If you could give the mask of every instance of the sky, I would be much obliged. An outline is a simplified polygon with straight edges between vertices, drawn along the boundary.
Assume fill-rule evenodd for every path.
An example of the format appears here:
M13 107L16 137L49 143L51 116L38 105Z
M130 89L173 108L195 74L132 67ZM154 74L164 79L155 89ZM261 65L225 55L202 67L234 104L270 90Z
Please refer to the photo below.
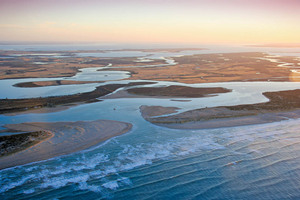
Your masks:
M0 0L0 41L5 42L15 41L30 42L95 42L118 43L160 43L201 44L205 43L216 44L263 44L286 43L300 43L300 0Z

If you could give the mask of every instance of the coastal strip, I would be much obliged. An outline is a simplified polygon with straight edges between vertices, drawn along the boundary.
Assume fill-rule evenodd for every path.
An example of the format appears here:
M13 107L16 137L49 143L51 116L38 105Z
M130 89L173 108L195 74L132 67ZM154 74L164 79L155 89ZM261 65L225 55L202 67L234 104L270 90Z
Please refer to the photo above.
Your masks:
M293 119L300 118L300 89L295 90L274 92L267 92L263 93L270 101L263 103L229 106L224 106L208 108L197 109L184 112L178 114L160 117L152 117L145 114L143 109L140 109L144 118L148 121L156 125L177 129L200 129L213 128L228 127L266 123L267 123L289 119ZM164 113L164 109L160 108L162 116ZM160 115L157 112L156 115Z
M4 127L13 132L19 131L22 132L37 132L42 133L44 132L51 133L51 138L45 137L43 141L33 144L29 148L27 144L19 143L14 144L16 145L9 147L15 152L4 154L0 156L0 169L2 169L48 159L54 157L68 154L82 150L97 145L102 142L111 138L125 133L131 130L132 126L131 124L123 122L107 120L99 120L95 121L88 121L66 122L44 123L39 122L31 123L13 124L5 125ZM16 137L25 137L23 136L14 135L15 139L10 140L16 140Z

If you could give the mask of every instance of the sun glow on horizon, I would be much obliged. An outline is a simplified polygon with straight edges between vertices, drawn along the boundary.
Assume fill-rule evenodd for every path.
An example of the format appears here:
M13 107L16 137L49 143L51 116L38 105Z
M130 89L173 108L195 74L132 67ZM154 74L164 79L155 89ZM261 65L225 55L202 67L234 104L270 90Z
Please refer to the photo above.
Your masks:
M12 0L1 0L0 5L0 41L43 41L56 42L71 41L90 42L94 41L105 42L166 43L231 43L235 44L284 43L300 43L300 29L298 20L300 15L297 11L300 6L300 2L295 0L256 0L250 1L238 0L192 0L187 2L182 0L167 1L149 0L142 1L130 0L118 0L114 1L102 0L98 1L94 0L76 0L72 1L62 0L45 1L29 0L20 1Z

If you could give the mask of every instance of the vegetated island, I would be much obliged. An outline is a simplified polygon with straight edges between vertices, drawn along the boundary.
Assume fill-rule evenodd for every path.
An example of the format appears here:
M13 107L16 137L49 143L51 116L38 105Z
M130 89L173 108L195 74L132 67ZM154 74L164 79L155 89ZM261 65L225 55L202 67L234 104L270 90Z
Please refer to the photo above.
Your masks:
M0 136L0 157L5 156L21 151L48 139L54 135L53 133L45 131L38 131L34 132L29 132L16 134L4 136Z
M105 81L81 81L63 80L55 80L51 81L42 81L28 82L24 82L18 83L13 86L18 87L22 87L27 88L38 87L55 86L66 85L83 84L98 83L102 83Z
M108 120L99 120L95 121L88 121L66 122L44 123L41 122L16 124L5 125L6 132L27 132L9 136L0 136L0 142L0 169L16 166L38 161L45 160L50 158L75 152L94 146L108 139L125 133L132 129L132 125L128 123Z
M262 94L270 100L265 103L250 104L231 106L224 106L192 110L181 113L178 114L160 117L154 117L148 114L149 110L156 108L154 107L148 107L145 111L144 107L139 108L143 117L148 121L156 125L176 129L201 129L212 128L229 127L245 125L259 124L280 121L293 118L300 118L300 89L295 90L274 92L266 92ZM161 115L166 113L161 106L159 110L162 110ZM166 110L171 110L167 106ZM159 115L159 112L154 115Z
M200 87L199 88L186 86L174 85L170 85L172 86L154 87L140 87L132 88L125 90L121 90L113 94L109 95L102 99L126 98L147 98L151 97L158 98L170 98L174 97L189 98L199 98L203 97L214 96L218 94L223 93L231 92L231 90L225 88L219 87L210 87L206 88Z

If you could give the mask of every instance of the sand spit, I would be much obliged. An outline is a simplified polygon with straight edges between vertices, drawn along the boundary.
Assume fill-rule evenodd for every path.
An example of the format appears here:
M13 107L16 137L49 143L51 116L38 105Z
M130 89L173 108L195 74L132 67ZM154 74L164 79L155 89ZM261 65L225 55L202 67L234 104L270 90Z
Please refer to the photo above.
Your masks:
M176 113L179 108L175 107L170 107L154 106L140 106L140 112L141 112L143 117L147 119L147 118L151 117L164 115L169 114Z
M151 122L157 125L173 129L204 129L217 128L232 127L248 125L262 124L266 123L277 122L289 119L295 119L300 118L300 110L296 110L296 111L285 112L271 113L259 114L252 116L242 116L240 117L234 116L227 118L219 118L207 120L197 121L182 122L174 123L160 123L157 121Z
M108 120L99 120L95 121L62 122L50 123L31 123L13 124L5 125L6 128L12 131L32 132L45 131L55 135L51 138L19 152L5 156L0 157L0 169L2 169L15 166L43 160L62 155L68 154L88 148L98 144L112 137L123 134L132 129L132 125L128 123Z
M199 129L210 128L229 127L274 122L294 118L300 118L300 89L296 90L275 92L269 92L263 93L270 101L265 103L231 106L225 106L192 110L177 114L163 117L144 117L145 119L154 124L170 128L181 129ZM163 115L164 108L160 108L161 115ZM142 115L145 116L142 111L145 111L141 109ZM159 115L158 111L156 114Z

